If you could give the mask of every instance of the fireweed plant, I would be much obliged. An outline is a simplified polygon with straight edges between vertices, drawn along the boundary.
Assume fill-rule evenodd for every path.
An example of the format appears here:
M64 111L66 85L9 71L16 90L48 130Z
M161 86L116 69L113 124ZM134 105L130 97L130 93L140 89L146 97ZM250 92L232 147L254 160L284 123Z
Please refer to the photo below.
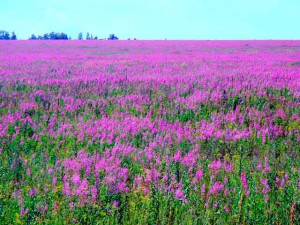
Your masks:
M4 42L0 42L0 224L300 224L300 41L88 41L32 41Z

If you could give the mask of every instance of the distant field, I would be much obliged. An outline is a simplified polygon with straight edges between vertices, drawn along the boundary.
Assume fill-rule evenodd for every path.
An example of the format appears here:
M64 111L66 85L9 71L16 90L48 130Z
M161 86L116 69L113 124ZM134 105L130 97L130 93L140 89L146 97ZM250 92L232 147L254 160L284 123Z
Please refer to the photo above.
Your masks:
M300 224L300 41L0 41L0 224L194 224Z

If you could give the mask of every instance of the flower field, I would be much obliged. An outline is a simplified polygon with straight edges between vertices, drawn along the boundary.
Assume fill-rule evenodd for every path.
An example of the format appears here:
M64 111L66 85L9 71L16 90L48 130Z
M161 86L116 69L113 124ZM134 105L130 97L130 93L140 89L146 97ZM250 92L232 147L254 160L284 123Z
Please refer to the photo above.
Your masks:
M14 42L4 41L0 43L0 224L217 224L300 224L300 41L18 41Z

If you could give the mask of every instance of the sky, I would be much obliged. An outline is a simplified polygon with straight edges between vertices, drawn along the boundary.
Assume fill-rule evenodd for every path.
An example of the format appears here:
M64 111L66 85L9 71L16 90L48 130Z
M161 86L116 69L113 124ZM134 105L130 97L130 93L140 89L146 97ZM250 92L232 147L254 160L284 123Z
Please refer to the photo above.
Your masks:
M87 31L100 38L104 38L113 33L121 39L133 38L144 39L216 39L300 39L300 0L172 0L150 0L146 1L140 0L13 0L0 0L0 30L13 31L17 34L18 39L27 39L33 33L37 35L52 32L65 32L76 40L79 32L83 32L84 38Z

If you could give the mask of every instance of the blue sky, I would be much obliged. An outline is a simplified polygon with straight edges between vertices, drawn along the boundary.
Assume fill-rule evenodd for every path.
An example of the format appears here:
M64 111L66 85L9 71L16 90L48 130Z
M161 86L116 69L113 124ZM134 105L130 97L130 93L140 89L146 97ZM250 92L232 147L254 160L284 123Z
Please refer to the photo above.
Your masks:
M300 0L195 0L150 0L146 1L138 0L35 0L0 0L0 30L15 31L19 39L27 39L32 33L41 34L52 31L68 33L74 39L80 31L84 33L89 32L101 38L107 37L109 33L114 33L122 39L132 38L143 39L259 39L300 39Z

